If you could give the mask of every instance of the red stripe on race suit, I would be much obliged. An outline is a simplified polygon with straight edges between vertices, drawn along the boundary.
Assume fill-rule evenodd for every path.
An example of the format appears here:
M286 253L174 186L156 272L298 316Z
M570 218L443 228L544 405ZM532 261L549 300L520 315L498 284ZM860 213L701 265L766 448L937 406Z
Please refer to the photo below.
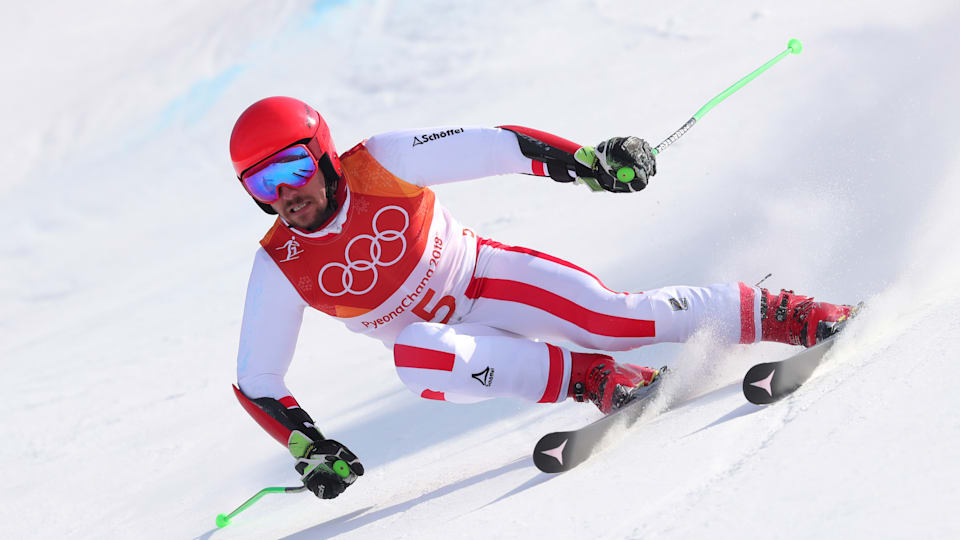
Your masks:
M754 305L755 301L755 289L739 282L740 297L741 339L740 344L749 344L756 342L756 333Z
M495 249L524 254L551 262L582 273L588 275L598 283L601 287L610 292L616 294L628 294L622 292L614 291L605 286L598 277L586 270L570 262L542 252L527 248L516 246L507 245L485 238L478 238L477 243L478 261L480 249L485 246ZM476 277L475 274L465 293L470 298L477 298L478 296L470 295L475 286ZM632 294L643 294L641 291Z
M455 363L455 355L451 353L407 345L394 344L394 352L395 366L402 367L448 371L452 371Z
M543 394L538 403L553 403L558 401L563 380L564 370L563 352L560 348L550 344L546 344L549 352L549 370L547 383Z
M439 392L427 389L425 389L421 394L421 398L427 399L445 401L445 396L444 392Z
M544 163L536 160L532 160L532 171L534 175L541 176L546 176L545 172Z
M299 407L298 402L291 396L286 396L278 400L284 407L289 408Z
M634 338L643 337L655 337L655 321L634 319L604 314L586 308L564 297L533 285L516 281L497 279L481 278L476 281L476 287L471 283L472 292L477 295L472 298L484 298L521 303L547 312L571 323L591 333L602 336Z

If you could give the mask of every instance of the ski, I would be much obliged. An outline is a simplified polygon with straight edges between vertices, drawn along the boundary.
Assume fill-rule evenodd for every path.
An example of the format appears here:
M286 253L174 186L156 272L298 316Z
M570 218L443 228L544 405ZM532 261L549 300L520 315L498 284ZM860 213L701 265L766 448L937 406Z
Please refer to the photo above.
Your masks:
M607 433L615 426L622 422L628 427L638 420L645 409L661 391L661 381L668 371L662 370L661 375L648 386L641 389L643 393L633 401L621 408L581 428L574 430L549 433L540 438L533 451L533 462L540 471L547 473L558 473L568 471L588 459Z
M852 319L858 315L865 303L861 302L852 307L847 317L827 328L829 337L811 347L780 361L758 364L750 368L744 376L742 387L745 398L752 403L760 405L772 403L788 396L809 379L814 371L824 360L828 352L832 347L837 336ZM818 329L818 339L821 339L821 329Z
M827 353L835 343L836 335L826 340L781 361L758 364L750 368L744 376L742 388L745 398L752 403L760 405L772 403L788 396L808 380L814 371L823 361Z

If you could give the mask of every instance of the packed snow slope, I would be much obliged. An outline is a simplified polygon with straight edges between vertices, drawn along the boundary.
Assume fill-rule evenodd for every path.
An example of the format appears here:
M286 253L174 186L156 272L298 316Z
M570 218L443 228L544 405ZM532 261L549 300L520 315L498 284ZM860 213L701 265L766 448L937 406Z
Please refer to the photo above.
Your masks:
M4 67L0 167L0 364L2 368L0 538L516 538L960 537L960 409L958 399L960 175L956 96L960 94L956 47L960 10L955 1L867 2L732 0L725 2L506 1L192 2L57 2L7 4L0 26ZM577 470L552 478L537 472L528 455L539 435L596 419L597 411L571 402L556 407L498 400L465 407L422 400L401 387L388 352L315 313L307 314L288 384L326 433L350 445L369 472L336 501L320 501L306 494L268 496L219 531L213 521L264 486L297 484L291 460L240 408L230 390L246 279L259 238L270 224L233 178L226 145L233 121L246 106L265 95L296 95L323 111L341 151L378 131L446 124L528 124L591 145L613 135L635 134L659 143L715 94L785 48L793 36L804 41L804 54L789 57L716 108L659 159L659 173L643 193L615 196L526 176L500 177L438 187L440 199L466 224L502 242L534 247L588 267L614 289L641 290L667 285L761 280L835 302L866 301L868 306L811 382L787 401L765 408L745 404L738 379L749 365L789 354L786 345L718 347L706 333L686 345L663 345L620 355L621 360L673 367L665 401Z

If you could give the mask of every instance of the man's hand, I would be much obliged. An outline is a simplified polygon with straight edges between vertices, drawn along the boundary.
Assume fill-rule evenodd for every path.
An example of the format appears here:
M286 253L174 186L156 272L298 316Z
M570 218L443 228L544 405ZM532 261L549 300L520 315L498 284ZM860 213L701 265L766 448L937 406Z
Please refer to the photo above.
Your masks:
M299 431L293 431L290 436L288 448L297 460L295 467L296 471L301 474L301 479L304 485L319 498L330 499L337 497L365 471L357 457L346 446L332 439L313 441Z
M586 185L593 191L607 191L619 193L640 191L646 187L649 180L656 172L655 157L649 144L639 137L614 137L600 143L596 148L587 146L579 148L574 155L576 161L591 171L578 176L577 181Z

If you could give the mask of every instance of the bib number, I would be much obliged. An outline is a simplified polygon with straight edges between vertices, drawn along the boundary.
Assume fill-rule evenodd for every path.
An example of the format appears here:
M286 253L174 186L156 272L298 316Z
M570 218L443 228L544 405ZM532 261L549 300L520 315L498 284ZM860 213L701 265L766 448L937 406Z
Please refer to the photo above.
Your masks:
M421 301L412 309L412 313L428 322L431 322L438 317L438 312L446 306L447 310L442 320L436 321L442 324L446 324L452 316L455 310L455 298L449 295L444 296L437 301L432 308L428 306L436 293L434 289L428 289L425 293Z

